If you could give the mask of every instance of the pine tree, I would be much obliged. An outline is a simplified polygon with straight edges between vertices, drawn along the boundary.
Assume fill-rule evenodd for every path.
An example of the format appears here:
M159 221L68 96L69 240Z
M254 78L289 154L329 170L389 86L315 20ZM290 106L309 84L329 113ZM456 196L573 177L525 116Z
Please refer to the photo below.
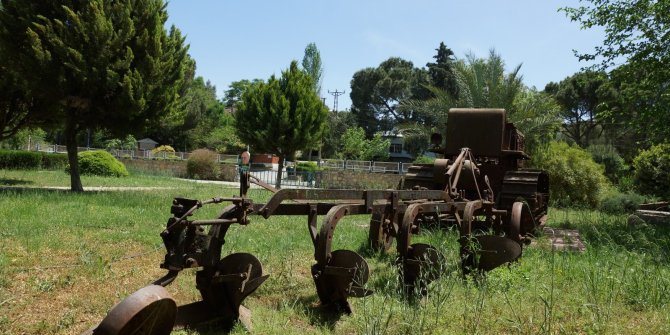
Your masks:
M107 129L121 134L141 129L148 120L155 119L170 110L178 96L188 58L186 46L180 32L173 26L168 33L164 26L167 18L166 5L162 0L87 0L39 1L3 0L0 10L0 47L5 65L18 78L22 78L22 91L30 92L31 97L52 108L30 110L34 117L53 119L52 127L63 129L71 168L71 190L83 191L79 175L76 138L79 131L85 129Z
M428 71L432 81L433 86L446 90L453 99L457 100L459 97L459 89L457 77L453 65L455 61L454 54L452 50L446 47L445 42L441 42L437 50L436 48L437 54L433 58L435 59L435 63L427 63Z
M276 79L274 75L266 82L258 82L251 85L244 93L236 114L236 122L238 134L241 140L247 143L254 149L260 152L274 154L279 156L279 167L276 180L276 187L280 188L283 165L285 159L293 159L296 151L314 147L322 137L328 115L327 109L313 90L311 78L304 72L298 68L297 62L293 61L288 70L283 71L280 79Z

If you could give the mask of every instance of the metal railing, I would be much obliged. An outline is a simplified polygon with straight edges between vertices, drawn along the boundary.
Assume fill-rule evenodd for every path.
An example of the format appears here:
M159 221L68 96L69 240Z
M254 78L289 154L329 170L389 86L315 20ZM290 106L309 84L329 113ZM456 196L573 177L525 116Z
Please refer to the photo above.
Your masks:
M406 173L411 163L370 161L327 159L323 159L319 164L321 168L361 171L365 171L375 173L389 173L402 174ZM154 153L150 150L134 150L110 149L109 152L117 158L137 159L176 160L187 160L191 154L190 152L174 152L176 153L162 152ZM37 144L33 144L27 149L30 151L39 151L57 153L67 153L66 146L53 144ZM217 154L217 161L221 163L238 164L238 155ZM78 152L103 149L84 147L78 147ZM287 162L286 166L291 166L293 162Z
M363 171L379 173L391 173L402 174L406 173L411 163L391 162L365 161L331 159L326 159L321 161L321 167L333 169L351 170L358 171Z

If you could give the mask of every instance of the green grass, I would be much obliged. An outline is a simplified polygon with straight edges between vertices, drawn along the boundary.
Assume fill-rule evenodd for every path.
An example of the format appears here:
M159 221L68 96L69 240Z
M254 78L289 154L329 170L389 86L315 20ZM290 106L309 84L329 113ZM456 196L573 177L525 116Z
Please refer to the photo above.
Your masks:
M244 304L251 309L255 333L266 334L652 334L670 334L670 312L667 305L670 300L670 228L646 225L628 226L625 215L608 215L586 210L560 210L551 208L549 225L579 229L587 246L585 254L557 252L537 246L526 247L521 262L494 270L486 277L462 279L457 266L458 247L455 232L446 230L425 230L412 241L423 241L437 247L446 255L445 276L429 285L427 297L410 301L400 296L394 250L390 255L372 254L365 250L368 216L347 217L338 224L333 243L335 249L349 249L364 254L371 272L367 287L376 293L365 298L350 298L354 314L335 317L320 311L310 271L314 251L306 227L306 217L253 217L249 226L233 226L227 234L223 253L250 252L260 259L270 277ZM158 266L164 254L159 234L168 219L171 199L178 196L198 199L234 195L238 191L215 185L188 183L165 177L133 176L126 178L83 178L84 186L158 186L170 189L140 191L72 193L38 188L42 186L68 186L68 176L61 172L0 171L0 183L33 187L0 189L0 315L0 334L79 334L99 321L112 305L165 273ZM193 271L185 271L167 288L180 305L199 299ZM195 218L211 218L224 206L212 205L197 213ZM269 197L266 191L252 190L250 196L258 203ZM213 329L200 334L218 334L222 332ZM232 334L247 333L240 326ZM179 330L176 334L199 334Z
M102 187L164 187L187 188L192 187L193 183L159 175L150 175L135 173L131 170L131 177L123 177L119 178L113 177L85 176L81 176L82 183L85 188L93 186ZM9 186L16 187L69 187L70 183L70 175L62 171L57 171L43 170L37 171L15 170L4 170L0 169L0 187L5 187Z

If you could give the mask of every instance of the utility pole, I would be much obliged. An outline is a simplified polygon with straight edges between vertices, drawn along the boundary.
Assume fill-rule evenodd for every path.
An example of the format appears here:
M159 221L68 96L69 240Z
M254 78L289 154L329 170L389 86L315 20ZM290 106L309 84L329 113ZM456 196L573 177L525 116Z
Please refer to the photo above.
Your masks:
M338 97L346 92L344 91L338 91L337 89L333 92L332 93L329 89L328 92L328 93L334 96L334 108L333 108L336 113L338 112Z

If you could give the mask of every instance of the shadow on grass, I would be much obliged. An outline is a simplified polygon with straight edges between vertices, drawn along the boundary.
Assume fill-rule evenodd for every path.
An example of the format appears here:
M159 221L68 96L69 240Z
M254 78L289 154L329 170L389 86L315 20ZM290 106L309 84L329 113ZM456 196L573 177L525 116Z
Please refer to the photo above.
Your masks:
M0 178L0 187L5 186L25 185L30 185L35 183L32 181L18 179L14 179Z
M299 304L302 308L304 313L308 318L309 322L312 326L325 328L331 331L335 330L336 323L340 320L342 313L335 310L328 306L323 306L319 303L314 302L313 297L302 297L298 299Z

